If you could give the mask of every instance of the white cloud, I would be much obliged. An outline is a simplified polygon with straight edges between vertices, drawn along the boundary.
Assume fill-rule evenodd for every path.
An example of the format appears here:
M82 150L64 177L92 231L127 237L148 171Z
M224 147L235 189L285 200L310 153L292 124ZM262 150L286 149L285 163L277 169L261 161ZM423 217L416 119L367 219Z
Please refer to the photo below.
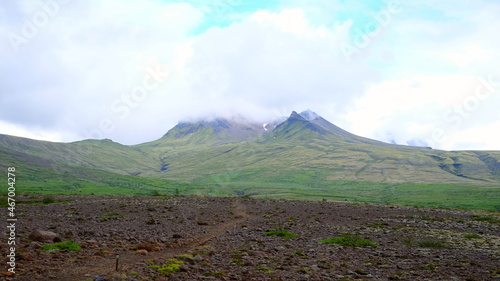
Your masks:
M355 108L344 116L352 125L352 131L357 134L389 142L394 141L400 144L407 144L411 141L417 139L424 141L431 147L443 149L464 149L464 143L457 137L479 125L484 128L482 132L500 130L496 121L500 116L497 109L500 102L500 88L494 88L495 80L488 83L487 78L455 75L450 76L427 76L415 77L410 80L391 81L375 85L368 90L366 95L357 100ZM483 144L493 142L494 138L491 134L487 135L476 135L476 139L484 137Z
M0 114L0 118L16 126L22 126L27 130L38 126L50 130L55 125L73 125L57 128L69 137L64 140L72 140L69 136L80 138L90 137L103 119L110 119L117 123L131 121L119 119L111 109L114 102L129 94L136 86L140 85L146 73L139 68L152 58L173 68L180 64L175 60L186 56L181 46L187 42L189 30L195 27L203 16L198 10L186 4L164 4L154 1L132 2L112 1L89 1L84 3L72 2L60 7L59 11L44 28L40 28L37 34L25 44L21 44L17 53L4 42L1 49L8 49L12 57L1 59L0 72L9 72L7 81L1 87L0 103L4 109ZM26 1L19 3L24 7L19 7L20 13L28 18L41 8L35 4ZM125 130L121 132L115 131L110 134L121 141L130 142L134 138ZM5 29L22 35L22 21L17 21ZM143 123L153 116L142 116ZM70 121L61 122L62 117ZM12 69L13 64L18 66Z
M38 140L50 141L55 142L64 142L65 140L74 138L75 140L78 136L77 135L69 136L63 136L61 132L56 130L49 130L41 128L34 128L29 130L23 127L18 126L8 123L4 122L0 120L0 132L14 136L21 136L27 138Z
M478 1L471 5L466 1L430 1L404 2L400 12L391 16L391 21L349 63L340 49L342 43L348 42L353 29L363 27L364 21L357 16L371 17L371 11L351 12L367 8L359 3L300 1L283 2L280 10L258 10L235 15L231 5L215 7L228 12L220 15L239 19L226 27L213 27L195 36L192 32L208 20L203 10L187 3L170 4L159 1L126 2L114 0L104 1L67 2L27 43L20 45L16 54L7 39L0 42L0 73L3 79L0 89L0 132L39 138L44 135L48 138L67 141L91 137L105 137L128 144L152 140L160 136L180 120L218 115L226 116L243 115L263 121L289 114L291 110L312 109L338 125L361 135L387 141L405 143L428 139L438 129L445 130L446 140L431 145L441 148L494 147L495 137L488 130L499 131L497 110L500 106L498 93L476 104L468 98L473 95L479 78L498 73L500 38L494 36L499 23L500 4L489 1ZM3 5L0 12L0 33L22 33L23 24L42 8L32 1L16 1ZM140 96L137 90L157 66L169 76ZM459 120L453 116L456 105L477 107ZM477 133L477 138L460 140L465 131Z

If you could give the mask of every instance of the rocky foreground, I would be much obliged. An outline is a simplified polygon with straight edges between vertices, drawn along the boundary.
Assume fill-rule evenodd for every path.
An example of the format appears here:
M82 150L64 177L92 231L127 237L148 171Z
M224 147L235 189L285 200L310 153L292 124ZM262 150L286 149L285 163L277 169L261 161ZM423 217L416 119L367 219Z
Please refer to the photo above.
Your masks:
M16 275L11 277L6 271L0 273L4 280L223 280L500 280L500 219L498 213L348 203L272 200L240 198L95 196L53 196L56 202L47 204L22 204L17 206L18 217ZM20 201L41 202L45 196L25 195ZM0 244L2 253L7 253L7 237L3 232ZM6 265L6 255L2 254L2 264ZM323 241L338 236L337 240Z

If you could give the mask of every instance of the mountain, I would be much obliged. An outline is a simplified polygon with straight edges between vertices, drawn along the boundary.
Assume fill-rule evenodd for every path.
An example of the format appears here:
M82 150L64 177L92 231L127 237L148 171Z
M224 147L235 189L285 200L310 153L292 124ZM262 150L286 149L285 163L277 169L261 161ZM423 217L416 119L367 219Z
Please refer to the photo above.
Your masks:
M46 190L63 190L68 193L84 189L87 185L93 186L93 191L125 192L120 187L132 188L128 192L136 193L182 186L185 193L218 194L258 194L262 196L297 198L343 194L338 198L375 198L379 201L396 200L401 189L408 193L417 190L431 194L438 188L463 192L487 194L492 202L500 197L500 151L445 151L426 148L390 144L358 136L341 129L312 111L294 112L286 119L262 124L243 121L239 119L217 119L192 122L181 122L157 140L139 145L127 146L108 140L88 140L71 143L57 143L38 141L4 135L0 135L0 166L18 165L21 177L20 188L29 191L35 191L41 186ZM137 182L132 187L129 182Z
M188 122L181 122L165 134L162 139L178 143L186 143L203 144L210 143L214 144L235 143L243 141L248 141L255 140L269 132L268 128L269 124L265 124L246 122L241 122L225 119L216 119L211 121L200 121L192 123Z
M275 137L282 138L290 138L299 137L307 139L315 138L322 139L328 139L333 140L332 136L336 136L335 140L351 143L364 143L376 145L386 145L386 143L365 138L352 134L336 126L310 110L308 110L298 114L297 112L293 111L289 118L284 122L278 125L272 135L274 139Z

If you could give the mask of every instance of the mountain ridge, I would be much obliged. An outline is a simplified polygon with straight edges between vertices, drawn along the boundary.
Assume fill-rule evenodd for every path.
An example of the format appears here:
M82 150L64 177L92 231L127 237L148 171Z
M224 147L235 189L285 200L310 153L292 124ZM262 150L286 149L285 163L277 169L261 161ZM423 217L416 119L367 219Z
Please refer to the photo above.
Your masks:
M60 188L65 192L71 192L87 185L102 186L103 190L121 190L108 187L110 181L115 186L126 186L131 179L142 179L157 188L162 182L188 184L200 192L220 194L288 194L294 190L301 190L302 197L337 192L338 185L367 186L379 186L393 190L395 186L408 187L415 185L466 188L489 188L496 191L500 185L500 151L447 151L385 143L355 135L338 127L311 111L295 112L281 122L256 123L221 118L191 122L180 122L157 140L132 146L119 144L110 140L85 140L69 143L46 142L4 135L0 135L0 166L17 165L22 172L21 190L36 190L40 186L50 189ZM101 180L109 177L116 180ZM184 192L192 192L186 187ZM138 188L135 192L145 192Z

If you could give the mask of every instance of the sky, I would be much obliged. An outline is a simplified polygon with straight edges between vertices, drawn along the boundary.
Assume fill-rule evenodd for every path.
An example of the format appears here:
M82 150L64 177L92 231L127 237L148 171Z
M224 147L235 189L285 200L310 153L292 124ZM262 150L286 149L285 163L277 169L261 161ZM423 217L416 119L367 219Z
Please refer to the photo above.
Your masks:
M254 122L265 122L287 116L293 111L312 110L336 125L355 134L387 142L449 150L500 150L500 61L498 29L500 25L500 0L474 0L439 1L423 0L352 1L338 0L240 0L190 1L156 0L127 1L117 0L22 0L0 2L0 133L48 141L69 142L85 139L109 139L124 144L136 144L158 139L179 122L207 118L245 118Z

